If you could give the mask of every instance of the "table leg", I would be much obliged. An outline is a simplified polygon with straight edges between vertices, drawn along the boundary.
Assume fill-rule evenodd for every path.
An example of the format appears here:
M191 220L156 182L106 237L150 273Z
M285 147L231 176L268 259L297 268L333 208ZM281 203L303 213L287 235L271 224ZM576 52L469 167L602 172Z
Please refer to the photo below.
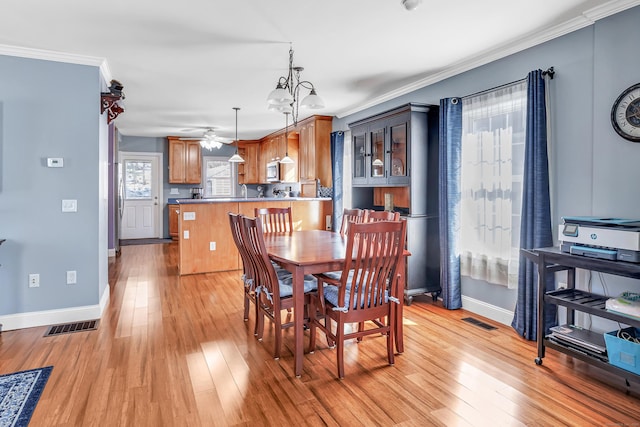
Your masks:
M304 344L303 340L304 336L304 273L301 267L296 267L293 272L293 287L294 309L294 370L296 377L300 377L302 373L304 352Z

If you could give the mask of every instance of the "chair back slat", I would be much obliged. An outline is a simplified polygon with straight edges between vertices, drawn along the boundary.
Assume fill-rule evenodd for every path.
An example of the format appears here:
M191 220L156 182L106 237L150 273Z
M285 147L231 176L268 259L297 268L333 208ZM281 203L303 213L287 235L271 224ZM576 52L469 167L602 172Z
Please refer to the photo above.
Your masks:
M289 233L293 231L293 224L291 207L281 208L270 207L272 208L255 208L254 212L256 217L261 219L262 228L265 233L280 233L287 232Z
M341 226L340 233L343 237L347 235L348 229L350 223L360 223L365 221L366 211L362 209L354 208L356 209L344 209L343 213Z
M279 286L275 269L269 258L264 241L264 235L262 225L260 218L256 218L242 217L242 225L243 223L242 231L248 253L252 260L255 271L255 280L256 292L261 304L271 306L280 299Z
M242 215L230 212L228 214L230 222L230 226L233 239L241 258L243 265L243 273L245 277L245 282L249 279L253 279L253 272L251 266L251 261L243 240L242 231Z
M349 227L346 252L354 254L353 259L347 257L341 279L338 301L344 301L347 287L350 289L347 311L354 312L376 308L388 304L399 264L403 251L406 234L406 221L378 221L369 223L352 223Z

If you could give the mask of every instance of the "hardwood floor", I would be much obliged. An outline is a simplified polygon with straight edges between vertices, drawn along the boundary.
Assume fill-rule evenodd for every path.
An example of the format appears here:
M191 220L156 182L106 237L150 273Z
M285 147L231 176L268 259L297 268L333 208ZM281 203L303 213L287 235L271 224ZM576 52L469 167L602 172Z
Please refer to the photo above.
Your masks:
M122 255L110 264L111 299L97 330L44 338L46 326L0 333L0 374L50 365L55 366L33 416L30 426L221 426L236 425L451 426L520 425L535 426L640 425L640 400L636 383L628 389L621 378L609 378L603 371L549 349L542 366L535 366L536 349L534 343L521 340L512 329L461 310L449 311L427 298L415 300L405 311L405 353L396 357L395 366L387 366L384 336L369 337L345 346L345 380L337 380L335 350L327 348L324 337L319 336L317 352L305 355L303 377L293 376L292 330L285 331L281 360L272 359L273 329L267 321L263 343L253 337L253 310L248 323L242 321L243 299L239 271L178 277L177 272L177 243L122 247ZM472 316L498 327L491 332L460 320Z

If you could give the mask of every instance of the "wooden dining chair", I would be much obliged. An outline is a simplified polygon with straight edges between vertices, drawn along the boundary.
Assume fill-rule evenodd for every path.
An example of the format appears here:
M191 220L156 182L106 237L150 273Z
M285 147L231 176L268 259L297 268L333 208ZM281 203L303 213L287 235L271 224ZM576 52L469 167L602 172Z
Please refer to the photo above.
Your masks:
M258 307L256 303L255 292L255 267L249 254L245 243L243 239L242 226L242 221L243 215L230 212L228 214L233 239L241 258L243 270L242 279L244 291L244 320L246 323L249 319L249 313L251 302L254 305L256 322L254 328L254 335L257 335L258 329Z
M356 208L350 209L345 208L343 211L342 221L341 224L340 233L342 236L346 236L348 231L348 227L350 223L360 223L365 221L366 210Z
M257 324L257 338L262 341L264 329L264 316L268 317L274 324L275 332L274 358L279 360L282 343L282 330L293 325L293 322L282 323L282 310L289 310L293 308L293 279L291 274L285 275L279 275L270 260L265 245L263 228L260 218L242 217L242 228L243 238L246 243L246 247L255 267L255 296L258 309ZM309 296L317 291L317 281L313 276L309 275L304 277L305 309L309 301Z
M398 221L400 218L400 213L398 212L384 211L366 210L365 218L363 222L389 221Z
M293 232L293 224L291 207L281 208L271 207L269 208L255 208L254 211L255 217L260 218L261 220L263 230L265 233L284 232Z
M318 291L310 297L310 313L317 314L310 320L310 351L315 351L316 328L319 328L326 334L329 344L337 344L337 366L339 378L344 378L344 344L346 340L381 333L387 336L387 352L389 365L394 365L394 336L396 317L395 305L400 303L396 285L397 272L403 253L406 234L406 221L381 221L371 223L351 224L347 236L346 254L353 254L353 260L351 256L346 257L341 277L337 280L322 274L315 275L318 280ZM349 323L366 324L365 328L358 328L355 332L345 333L345 326ZM332 321L336 322L336 333L332 331Z

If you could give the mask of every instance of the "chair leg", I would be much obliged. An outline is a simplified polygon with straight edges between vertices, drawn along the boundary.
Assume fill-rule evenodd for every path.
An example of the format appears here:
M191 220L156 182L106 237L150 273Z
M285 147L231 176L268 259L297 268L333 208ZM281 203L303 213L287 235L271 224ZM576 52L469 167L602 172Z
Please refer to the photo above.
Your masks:
M341 322L337 322L338 324L336 337L337 347L337 361L338 377L343 380L344 376L344 324Z
M327 344L329 348L333 348L336 346L336 342L331 338L331 320L329 316L325 314L325 324L326 336Z
M316 344L316 329L317 315L316 300L314 296L311 296L308 307L310 315L309 316L309 331L310 335L309 346L309 353L314 353Z
M282 333L281 314L280 310L274 310L274 336L275 340L274 347L274 359L279 361L280 356L282 337Z
M256 319L254 327L254 336L258 337L259 329L258 331L259 326L258 319L260 315L259 310L259 308L256 301L256 303L254 303L255 320Z
M256 332L255 334L259 342L263 340L264 324L264 314L257 306L256 313ZM256 304L259 304L259 301L257 301Z
M365 326L365 322L359 322L358 325L358 332L360 332L364 331ZM358 342L361 342L363 338L361 335L360 337L356 338L357 343Z
M245 292L244 303L244 320L246 323L249 319L249 310L250 302L249 297Z
M388 317L388 321L389 331L387 335L387 345L388 359L389 365L394 365L394 353L395 355L394 348L395 342L394 335L395 321L392 319L393 313L389 313Z

